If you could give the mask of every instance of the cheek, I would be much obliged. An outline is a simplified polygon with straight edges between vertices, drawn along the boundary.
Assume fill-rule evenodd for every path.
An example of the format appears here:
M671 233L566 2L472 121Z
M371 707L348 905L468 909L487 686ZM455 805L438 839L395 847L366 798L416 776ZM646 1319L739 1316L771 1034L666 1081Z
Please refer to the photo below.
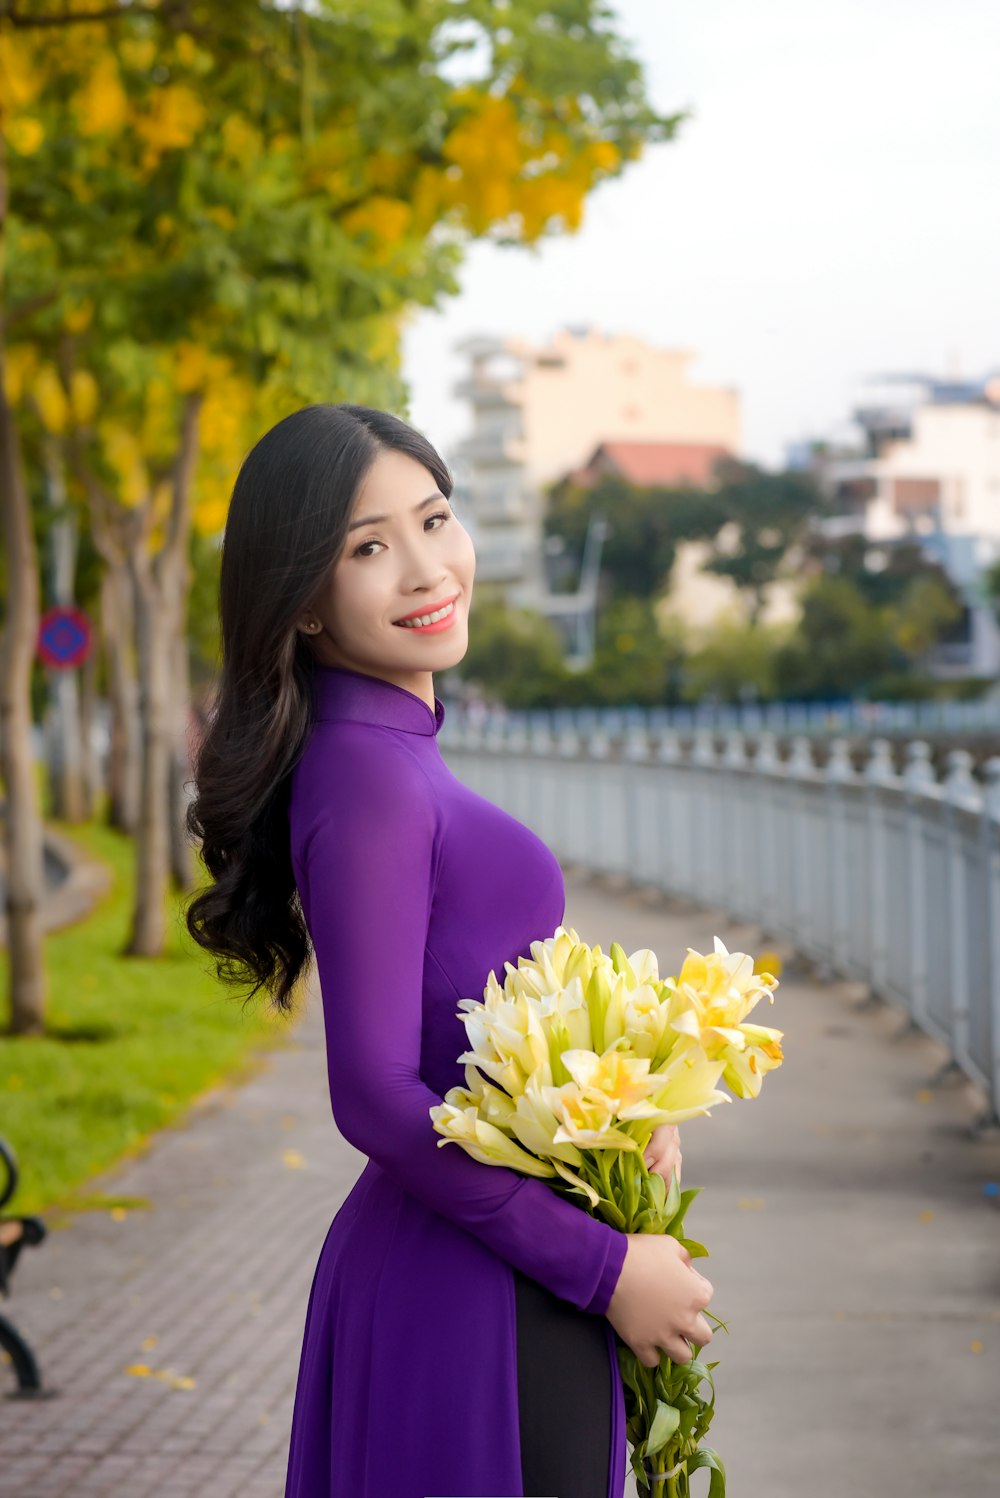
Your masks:
M457 525L451 539L450 556L449 560L455 571L467 579L471 579L475 572L476 556L471 536L464 528Z
M365 587L365 581L360 568L346 567L335 576L329 606L330 620L336 632L349 634L357 630L371 604L369 596L370 588Z

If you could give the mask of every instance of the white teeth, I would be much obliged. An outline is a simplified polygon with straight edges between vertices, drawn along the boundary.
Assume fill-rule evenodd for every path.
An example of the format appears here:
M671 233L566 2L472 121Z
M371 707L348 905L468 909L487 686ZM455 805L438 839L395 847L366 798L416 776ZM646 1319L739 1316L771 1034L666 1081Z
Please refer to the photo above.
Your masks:
M417 627L429 624L445 617L453 611L454 601L443 608L433 613L408 620L396 621L404 627Z

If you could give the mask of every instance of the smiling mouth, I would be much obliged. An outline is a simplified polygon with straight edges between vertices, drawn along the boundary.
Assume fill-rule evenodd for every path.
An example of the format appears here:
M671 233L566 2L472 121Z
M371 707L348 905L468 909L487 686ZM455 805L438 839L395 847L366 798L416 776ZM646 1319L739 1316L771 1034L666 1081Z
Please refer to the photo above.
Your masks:
M394 621L395 626L406 628L424 627L433 622L437 622L451 615L454 611L457 599L457 595L453 599L437 608L429 610L425 613Z

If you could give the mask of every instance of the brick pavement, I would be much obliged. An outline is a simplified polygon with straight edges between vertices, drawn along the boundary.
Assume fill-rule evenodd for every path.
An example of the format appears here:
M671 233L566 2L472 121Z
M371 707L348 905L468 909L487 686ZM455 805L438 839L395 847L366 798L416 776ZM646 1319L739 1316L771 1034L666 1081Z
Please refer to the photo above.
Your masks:
M691 1209L690 1230L710 1243L715 1311L730 1322L730 1336L717 1332L719 1408L712 1434L729 1467L731 1498L843 1498L893 1498L924 1490L971 1498L988 1490L1000 1460L994 1393L1000 1385L1000 1296L996 1274L1000 1218L982 1195L982 1183L1000 1178L1000 1144L967 1137L975 1102L965 1087L932 1084L943 1053L924 1036L899 1036L899 1016L882 1007L860 1011L846 985L822 987L790 972L767 1019L786 1031L786 1067L769 1078L760 1102L716 1108L713 1118L685 1125L684 1182L708 1187ZM244 1086L214 1091L140 1156L92 1183L93 1189L147 1197L153 1205L115 1222L108 1213L79 1215L19 1262L9 1311L34 1347L56 1399L34 1403L0 1400L0 1498L208 1498L281 1498L295 1377L310 1280L328 1225L364 1160L337 1136L330 1113L319 1007L313 999L290 1038ZM567 870L567 919L587 940L651 946L674 968L688 942L705 948L716 930L732 946L756 950L759 938L713 917ZM193 1389L124 1371L137 1363L196 1383Z

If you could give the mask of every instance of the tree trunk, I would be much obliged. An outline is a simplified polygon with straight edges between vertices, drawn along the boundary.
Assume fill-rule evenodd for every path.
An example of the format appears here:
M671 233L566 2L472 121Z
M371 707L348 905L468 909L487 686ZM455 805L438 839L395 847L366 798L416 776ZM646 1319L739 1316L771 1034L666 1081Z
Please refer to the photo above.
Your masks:
M144 542L129 549L128 562L133 585L140 670L140 710L143 746L139 819L136 831L136 889L132 931L126 951L131 955L159 955L163 950L166 923L165 900L172 863L170 775L176 722L175 642L182 629L187 582L186 563L190 521L190 493L198 446L198 425L202 397L196 393L186 399L172 481L172 502L166 537L157 553L150 555Z
M190 775L191 692L188 643L182 621L173 637L173 706L175 727L170 759L169 786L171 852L171 867L175 886L180 892L194 889L197 876L194 850L187 833L185 817L188 801L187 785ZM186 575L178 579L178 615L184 615L183 601L186 596L188 580Z
M82 751L82 778L85 816L88 821L96 816L103 788L101 763L94 743L97 725L98 685L98 651L95 645L83 665L80 676L80 732Z
M108 671L109 721L108 786L108 820L110 825L129 835L134 834L138 823L142 748L138 685L131 652L134 638L134 613L131 582L126 563L107 565L101 582L101 606L102 636Z
M165 940L165 907L171 851L168 792L171 744L171 708L173 699L171 675L171 620L148 557L134 552L130 558L139 660L139 712L141 724L141 765L138 821L135 830L136 854L136 880L132 930L126 949L127 955L161 955Z
M10 1033L21 1035L44 1033L45 988L40 910L44 891L41 817L32 751L31 672L39 620L39 587L36 552L18 432L5 393L3 301L7 181L0 109L0 502L7 569L7 615L0 648L0 766L6 797L4 832L6 859L6 906L9 958Z
M86 816L83 776L83 749L77 669L49 669L47 673L49 704L47 727L49 778L52 815L58 819L79 824ZM67 505L65 477L61 454L51 438L45 445L45 468L49 503L56 513L49 533L51 592L55 605L68 606L73 605L77 544L76 525Z

